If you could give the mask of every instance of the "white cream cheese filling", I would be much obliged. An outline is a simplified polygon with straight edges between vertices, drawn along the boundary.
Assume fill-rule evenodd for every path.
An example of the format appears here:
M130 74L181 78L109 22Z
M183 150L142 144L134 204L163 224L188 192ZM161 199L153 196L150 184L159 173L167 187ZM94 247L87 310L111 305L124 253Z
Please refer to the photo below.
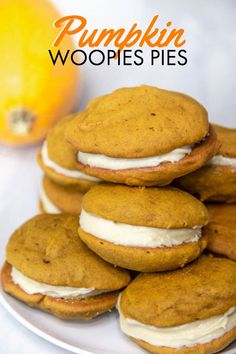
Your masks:
M43 186L44 185L41 185L39 195L40 200L42 204L42 206L45 212L48 213L53 214L57 214L61 213L61 210L51 201L47 195Z
M82 164L92 166L90 167L95 167L116 170L129 169L136 168L151 167L158 166L164 162L169 162L174 163L182 159L186 155L190 154L192 150L192 146L183 146L172 151L158 156L154 156L141 158L115 158L100 154L87 153L78 151L78 159Z
M119 307L119 301L117 306L120 316L120 325L121 329L126 335L146 342L154 346L160 347L165 346L163 347L180 348L185 346L187 347L191 347L198 344L208 343L222 336L236 326L236 307L230 309L224 314L211 317L203 320L199 320L179 326L162 328L144 324L135 320L127 318L123 315Z
M197 242L201 236L201 227L197 226L193 228L167 229L151 227L130 225L128 224L116 222L97 216L91 214L82 209L80 217L80 226L84 231L104 240L108 241L114 244L127 246L152 248L163 247L169 247L191 242Z
M35 294L40 294L58 298L84 298L93 296L108 292L104 290L102 291L96 290L93 288L79 288L64 286L59 286L49 285L44 283L38 282L26 276L15 268L12 266L11 275L12 279L15 284L19 285L21 289L22 289L27 293L32 295Z
M94 182L100 182L101 180L95 177L91 176L88 175L80 171L74 170L70 170L63 167L59 165L50 159L48 154L47 143L48 142L44 141L41 151L42 158L44 165L52 169L58 173L68 177L83 179Z
M207 165L214 165L225 166L229 166L236 167L236 158L226 157L225 157L222 155L216 155L207 162Z

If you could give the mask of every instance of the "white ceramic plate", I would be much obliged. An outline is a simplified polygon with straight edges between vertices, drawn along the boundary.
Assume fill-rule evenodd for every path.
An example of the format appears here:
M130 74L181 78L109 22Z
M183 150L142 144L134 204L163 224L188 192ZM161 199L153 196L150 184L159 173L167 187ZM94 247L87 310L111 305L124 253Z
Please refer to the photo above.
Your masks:
M39 310L31 308L4 293L1 288L0 293L0 301L7 311L23 325L30 330L41 337L57 345L74 353L83 354L139 354L148 353L136 345L122 334L119 328L118 314L115 310L109 314L105 314L91 321L86 322L78 321L63 321Z
M51 315L29 307L6 294L0 289L0 301L7 311L23 325L37 335L60 347L68 350L74 353L83 354L142 354L147 353L123 335L119 328L118 315L116 311L102 316L89 322L75 321L65 321L55 318ZM236 354L236 342L220 353L224 354Z

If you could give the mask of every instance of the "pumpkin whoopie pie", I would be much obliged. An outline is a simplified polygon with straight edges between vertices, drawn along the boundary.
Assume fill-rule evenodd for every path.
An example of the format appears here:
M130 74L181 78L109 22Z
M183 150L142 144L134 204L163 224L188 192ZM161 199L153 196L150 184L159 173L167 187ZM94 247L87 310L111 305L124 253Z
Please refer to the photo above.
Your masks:
M164 90L154 87L143 85L143 86L119 89L110 94L95 99L90 102L87 109L69 123L65 134L67 139L74 147L77 152L78 168L89 175L111 182L132 185L143 185L147 186L158 185L166 185L176 178L191 172L199 168L216 153L218 145L214 130L209 126L207 113L203 106L189 96L180 93Z
M45 175L42 180L42 183L40 188L39 197L39 208L40 212L56 214L61 213L66 213L78 215L81 209L81 204L84 193L81 192L80 186L76 185L77 184L65 185L59 184L55 182L51 179Z
M71 115L62 119L50 130L44 143L38 154L37 160L39 164L45 173L47 175L57 183L65 185L71 184L76 185L80 188L82 192L86 192L93 184L99 181L97 178L90 176L83 172L79 171L76 165L76 152L74 148L67 142L64 136L65 129L68 125L73 119L75 115ZM79 115L77 115L77 120Z
M92 250L105 260L115 265L132 270L149 272L175 269L184 265L199 256L206 246L206 238L201 236L201 227L208 222L208 214L206 208L201 202L189 194L172 187L148 187L131 187L123 185L107 184L100 184L93 187L85 195L82 202L79 233L81 238L87 245Z
M199 259L183 268L172 272L140 274L124 291L121 295L117 305L120 315L120 322L121 330L135 342L152 353L157 354L212 354L220 351L236 339L236 263L226 259L202 255Z
M209 160L206 165L197 171L178 179L177 182L178 186L182 187L191 193L199 196L202 201L214 201L231 203L232 202L236 202L236 129L231 129L216 125L214 125L220 145L219 151L216 156Z
M1 275L3 289L14 297L33 307L39 308L61 318L68 319L90 319L114 307L119 293L130 281L130 274L126 271L112 266L101 259L86 247L78 237L78 218L74 216L63 214L54 215L50 214L41 214L33 218L24 224L14 232L7 245L6 262L3 267Z
M214 204L207 204L207 208L209 212L209 223L205 226L203 231L207 236L208 240L207 249L212 252L216 254L224 256L236 262L236 204L224 204L216 203Z

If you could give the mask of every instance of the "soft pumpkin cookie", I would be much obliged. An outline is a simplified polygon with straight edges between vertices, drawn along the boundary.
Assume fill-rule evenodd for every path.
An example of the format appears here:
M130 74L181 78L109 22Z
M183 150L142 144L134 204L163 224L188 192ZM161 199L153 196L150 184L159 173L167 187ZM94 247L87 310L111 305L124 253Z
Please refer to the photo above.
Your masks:
M80 213L82 200L84 194L81 191L81 187L75 184L69 185L65 185L59 184L55 182L45 175L43 178L40 190L39 197L39 206L40 212L57 214L60 213L66 213L78 215Z
M154 87L143 85L143 86L119 89L110 94L95 99L90 102L87 109L69 123L66 132L66 138L74 147L77 152L78 168L85 173L107 181L132 185L164 185L170 183L173 179L191 172L199 168L210 158L214 155L218 147L214 130L209 126L207 113L203 106L191 97L180 93L164 90Z
M73 119L75 115L71 115L62 119L50 130L44 143L38 154L37 160L39 164L45 173L47 175L57 183L65 185L71 184L76 185L82 192L86 192L93 184L99 181L97 178L88 175L78 170L76 164L76 152L74 148L66 141L64 136L65 130L68 125ZM77 120L79 116L77 113Z
M100 184L92 188L83 198L80 219L79 235L84 242L96 253L105 260L115 265L132 270L149 272L175 269L184 265L199 256L206 246L206 238L201 236L201 227L208 222L207 210L202 203L187 193L174 188L159 188L131 187L123 185L107 184Z
M114 267L102 260L85 246L80 240L77 232L78 224L77 217L63 214L57 215L43 214L34 217L16 230L8 242L6 256L6 262L1 272L3 289L8 293L31 306L36 307L65 319L90 319L114 307L119 293L130 281L130 277L127 271Z
M220 351L236 339L236 263L226 259L203 256L196 261L179 270L165 273L140 274L122 293L118 302L118 308L120 315L120 325L123 332L138 344L154 354L212 354Z
M210 160L208 162L204 167L188 175L182 177L177 180L177 185L183 188L193 194L199 196L202 201L214 201L231 203L232 202L236 202L236 129L230 129L216 125L214 126L220 143L220 148L218 154Z
M208 238L208 242L207 249L212 252L227 257L232 260L236 262L236 204L207 204L207 208L209 212L209 222L204 228L204 232Z

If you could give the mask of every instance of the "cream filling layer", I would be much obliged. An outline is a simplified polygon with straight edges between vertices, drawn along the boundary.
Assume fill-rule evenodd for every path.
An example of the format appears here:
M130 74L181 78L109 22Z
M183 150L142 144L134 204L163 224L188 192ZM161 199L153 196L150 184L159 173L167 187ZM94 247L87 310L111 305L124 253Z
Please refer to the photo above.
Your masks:
M226 157L225 157L222 155L217 155L215 156L207 162L207 165L214 165L225 166L229 166L236 167L236 158Z
M236 326L236 307L232 308L222 315L214 316L203 320L199 320L186 324L174 327L170 327L162 328L144 324L133 319L125 318L120 309L119 304L117 305L120 316L120 325L121 329L126 335L146 342L154 346L161 347L181 348L185 346L190 347L200 344L208 343L217 338L222 336Z
M57 214L61 213L61 210L51 201L47 195L43 186L44 185L41 185L39 194L40 200L42 204L43 208L46 213Z
M63 286L57 286L49 285L44 283L38 282L26 276L15 268L12 266L11 275L12 279L15 284L19 285L21 289L22 289L27 293L32 295L35 294L40 294L58 298L84 298L93 296L101 294L108 291L100 291L93 288L79 288Z
M157 156L146 157L142 158L115 158L100 154L87 153L78 151L78 159L82 164L91 166L92 167L102 168L116 170L129 169L136 168L151 167L158 166L164 162L169 162L174 163L182 159L186 155L190 154L192 150L192 146L183 146L185 147L178 148L168 153Z
M84 231L104 240L108 241L114 244L135 247L157 248L158 247L169 247L191 242L197 242L201 236L201 227L190 228L170 229L131 225L117 222L99 217L91 214L82 209L80 217L80 226Z
M97 182L102 181L96 177L90 176L80 171L74 170L70 170L63 167L59 165L53 161L49 158L47 146L47 142L45 141L43 144L41 152L43 162L45 165L46 166L52 169L58 173L63 175L69 177L75 178L89 180L87 181Z

